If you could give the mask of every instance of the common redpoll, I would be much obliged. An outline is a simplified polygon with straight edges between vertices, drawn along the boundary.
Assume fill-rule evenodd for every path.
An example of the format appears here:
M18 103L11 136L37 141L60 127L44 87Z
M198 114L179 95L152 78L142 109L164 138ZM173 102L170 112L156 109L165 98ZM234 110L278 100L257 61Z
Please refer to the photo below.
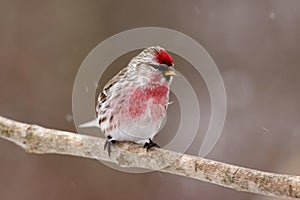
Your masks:
M127 67L124 68L105 85L101 94L99 95L96 110L100 128L107 138L104 149L107 149L110 157L110 152L111 144L117 141L131 141L140 144L144 144L144 148L160 147L152 141L153 137L158 133L166 116L166 111L168 106L170 86L172 79L175 74L173 66L173 59L165 49L158 46L154 46L145 49L130 61Z

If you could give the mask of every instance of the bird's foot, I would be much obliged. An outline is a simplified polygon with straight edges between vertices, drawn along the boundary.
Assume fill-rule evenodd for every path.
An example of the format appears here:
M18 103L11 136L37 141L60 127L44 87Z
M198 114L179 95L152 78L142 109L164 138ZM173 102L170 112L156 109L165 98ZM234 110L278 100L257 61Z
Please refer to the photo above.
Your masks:
M155 144L150 138L148 143L147 141L144 145L144 148L147 148L147 152L150 148L154 147L156 147L160 148L158 144L157 146L156 142Z
M104 146L104 150L106 150L107 147L107 151L110 158L110 156L112 143L113 144L117 142L114 140L113 139L110 135L106 137L108 138L107 139Z

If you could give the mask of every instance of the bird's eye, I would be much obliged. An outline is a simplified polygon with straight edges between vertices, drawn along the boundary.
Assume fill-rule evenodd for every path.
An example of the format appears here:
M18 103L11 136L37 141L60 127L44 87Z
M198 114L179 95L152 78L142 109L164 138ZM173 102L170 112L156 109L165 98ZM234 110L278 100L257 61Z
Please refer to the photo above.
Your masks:
M153 68L157 70L158 69L161 67L158 65L152 65Z

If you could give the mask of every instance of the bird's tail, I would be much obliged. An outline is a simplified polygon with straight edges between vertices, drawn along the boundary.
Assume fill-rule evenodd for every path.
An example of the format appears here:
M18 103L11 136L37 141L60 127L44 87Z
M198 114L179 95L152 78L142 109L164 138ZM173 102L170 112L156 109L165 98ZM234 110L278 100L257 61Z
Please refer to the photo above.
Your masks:
M79 125L79 128L83 128L94 127L100 128L98 121L98 119L93 119L93 120L83 123Z

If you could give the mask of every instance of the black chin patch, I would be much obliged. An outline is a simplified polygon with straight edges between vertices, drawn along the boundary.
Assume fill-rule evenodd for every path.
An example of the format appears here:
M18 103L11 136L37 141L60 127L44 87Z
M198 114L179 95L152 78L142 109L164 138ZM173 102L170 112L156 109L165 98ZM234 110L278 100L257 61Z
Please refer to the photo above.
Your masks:
M171 76L167 76L163 75L166 80L166 81L170 81Z

